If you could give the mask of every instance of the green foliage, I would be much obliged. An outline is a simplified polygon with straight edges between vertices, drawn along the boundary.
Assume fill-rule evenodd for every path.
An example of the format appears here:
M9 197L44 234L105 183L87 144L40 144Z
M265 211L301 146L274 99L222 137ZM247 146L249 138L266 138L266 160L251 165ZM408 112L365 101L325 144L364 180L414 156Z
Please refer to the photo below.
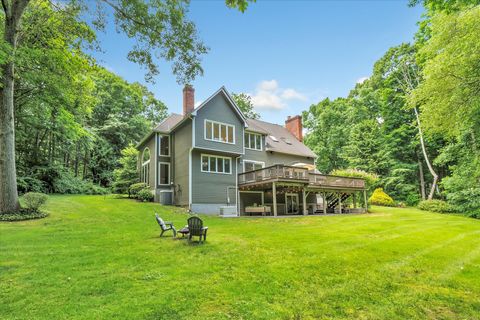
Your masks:
M136 198L137 194L142 190L148 188L148 186L144 183L137 183L130 185L128 190L129 196Z
M231 93L232 97L236 104L240 109L245 116L246 117L252 119L259 119L260 115L256 112L254 110L254 106L250 96L244 93L237 94L235 93Z
M21 209L17 212L10 213L10 212L0 214L0 221L6 221L11 222L16 221L20 221L36 219L44 218L48 216L48 214L37 210L23 209Z
M31 210L32 211L39 211L40 207L44 205L46 202L48 198L46 194L35 192L28 192L30 193L26 193L23 197L23 200L26 208Z
M129 187L137 181L138 181L137 163L138 157L138 151L132 143L129 146L121 151L122 156L119 160L121 167L115 170L114 173L115 181L113 187L115 193L129 193Z
M348 167L348 164L341 151L346 144L349 134L348 117L350 105L348 100L339 98L333 101L326 99L315 105L310 106L309 110L303 113L304 127L308 131L303 142L315 152L318 157L316 160L317 167L321 173L328 173L335 169Z
M44 182L34 177L17 177L17 186L19 194L24 194L28 192L43 192L46 190Z
M420 209L426 211L428 211L440 213L452 213L457 212L457 209L453 206L447 203L446 201L433 199L434 200L427 200L419 202L418 207Z
M367 188L369 189L375 186L379 179L377 175L372 173L367 172L362 170L354 169L336 169L331 172L332 175L335 175L348 177L361 178L365 180Z
M136 195L136 199L143 202L150 202L154 200L154 196L151 189L147 187L140 190Z
M395 206L395 203L393 199L387 194L383 191L383 188L376 188L368 201L369 204L383 206Z

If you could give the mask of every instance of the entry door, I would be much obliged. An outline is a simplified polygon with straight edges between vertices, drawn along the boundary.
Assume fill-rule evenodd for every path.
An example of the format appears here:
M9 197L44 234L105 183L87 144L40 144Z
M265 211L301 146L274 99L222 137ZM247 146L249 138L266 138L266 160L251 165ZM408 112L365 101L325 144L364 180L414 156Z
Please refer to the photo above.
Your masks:
M299 208L299 199L298 194L286 194L286 213L289 214L298 214Z

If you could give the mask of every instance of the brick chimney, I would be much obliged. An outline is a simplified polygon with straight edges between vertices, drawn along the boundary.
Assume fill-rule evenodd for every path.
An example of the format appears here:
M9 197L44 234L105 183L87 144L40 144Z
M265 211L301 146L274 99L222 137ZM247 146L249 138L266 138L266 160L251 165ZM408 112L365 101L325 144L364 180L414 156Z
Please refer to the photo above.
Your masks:
M194 106L195 102L194 95L195 90L193 86L186 84L183 90L183 114L184 116L190 113L194 110Z
M299 115L297 115L292 117L288 116L287 120L285 122L285 128L292 134L301 142L303 141L303 134L302 117Z

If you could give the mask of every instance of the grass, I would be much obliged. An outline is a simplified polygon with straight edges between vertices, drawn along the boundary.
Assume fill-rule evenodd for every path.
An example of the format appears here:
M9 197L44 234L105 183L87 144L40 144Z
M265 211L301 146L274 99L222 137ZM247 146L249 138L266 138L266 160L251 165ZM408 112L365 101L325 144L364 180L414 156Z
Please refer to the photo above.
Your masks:
M480 319L480 221L459 216L435 214L412 209L374 208L372 214L266 219L259 218L223 219L216 217L203 217L209 228L209 236L205 245L189 245L184 241L158 237L159 231L153 216L155 210L178 227L185 225L188 216L179 209L103 196L52 196L46 208L51 216L40 220L0 224L0 319Z

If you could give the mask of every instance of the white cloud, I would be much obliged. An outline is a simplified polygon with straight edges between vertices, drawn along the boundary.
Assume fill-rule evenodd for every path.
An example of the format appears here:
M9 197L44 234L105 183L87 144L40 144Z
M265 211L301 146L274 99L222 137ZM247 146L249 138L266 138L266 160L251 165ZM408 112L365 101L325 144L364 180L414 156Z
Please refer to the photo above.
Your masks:
M257 87L258 90L270 91L274 91L278 89L278 83L276 80L272 79L273 80L265 80L260 83Z
M262 109L280 110L285 108L287 105L286 100L296 100L307 101L306 96L300 93L292 88L280 88L278 82L273 79L271 80L265 80L259 83L257 86L254 94L248 94L251 96L253 104L255 108Z
M307 99L305 96L294 89L290 88L286 89L282 92L281 97L284 99L290 100L291 99L295 99L303 101L306 101Z
M369 79L369 77L362 77L358 79L357 79L356 83L359 84L360 84Z

